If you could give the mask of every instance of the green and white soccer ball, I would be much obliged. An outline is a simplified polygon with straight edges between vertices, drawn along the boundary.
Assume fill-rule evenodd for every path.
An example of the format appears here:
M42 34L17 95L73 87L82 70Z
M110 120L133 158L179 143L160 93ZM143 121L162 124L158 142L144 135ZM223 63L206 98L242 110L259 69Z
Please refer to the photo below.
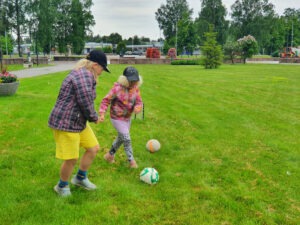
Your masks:
M159 175L157 171L153 168L145 168L141 171L140 176L140 180L146 183L151 185L156 184L159 180Z

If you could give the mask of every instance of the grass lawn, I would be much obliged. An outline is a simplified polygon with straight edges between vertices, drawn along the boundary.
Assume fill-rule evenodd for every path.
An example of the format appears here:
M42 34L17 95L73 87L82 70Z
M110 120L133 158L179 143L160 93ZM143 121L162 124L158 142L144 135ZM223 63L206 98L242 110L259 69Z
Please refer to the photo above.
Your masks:
M90 179L100 188L96 191L90 192L71 186L72 197L65 199L59 198L52 189L58 180L61 161L55 158L55 146L51 131L47 126L48 116L55 102L60 85L67 72L22 79L16 95L9 97L0 97L0 175L1 179L0 224L9 225L51 224L56 225L66 224L149 225L157 224L162 225L237 225L272 224L293 225L300 223L300 155L299 151L300 141L300 67L292 65L225 65L216 70L206 70L199 66L141 65L136 66L145 80L141 89L145 107L145 119L138 118L132 121L131 135L136 159L139 165L139 169L129 169L123 149L119 150L115 165L107 164L103 159L103 155L109 148L116 134L110 123L108 114L104 123L92 126L100 142L101 150L89 172ZM101 100L124 69L126 65L111 65L112 74L105 73L100 77L97 89L98 96L95 103L97 109ZM161 176L158 185L150 186L139 181L139 173L145 167L155 167ZM162 146L161 151L151 154L145 148L146 142L153 138L158 139Z

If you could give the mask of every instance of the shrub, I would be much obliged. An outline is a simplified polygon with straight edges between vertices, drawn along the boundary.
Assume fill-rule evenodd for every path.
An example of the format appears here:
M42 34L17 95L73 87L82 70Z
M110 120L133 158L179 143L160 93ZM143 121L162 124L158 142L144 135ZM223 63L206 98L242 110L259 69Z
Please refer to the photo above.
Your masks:
M177 57L176 49L174 48L170 48L168 51L168 57L173 59Z
M210 26L209 31L204 34L206 40L205 40L204 44L201 48L203 56L202 55L201 62L201 66L202 64L205 68L206 69L213 69L217 68L222 64L223 56L222 50L221 46L217 43L216 38L217 33L215 32L213 32L213 28L214 27Z
M280 53L278 50L274 52L270 55L273 57L280 57Z
M200 61L199 59L197 60L173 60L171 63L171 65L200 65Z

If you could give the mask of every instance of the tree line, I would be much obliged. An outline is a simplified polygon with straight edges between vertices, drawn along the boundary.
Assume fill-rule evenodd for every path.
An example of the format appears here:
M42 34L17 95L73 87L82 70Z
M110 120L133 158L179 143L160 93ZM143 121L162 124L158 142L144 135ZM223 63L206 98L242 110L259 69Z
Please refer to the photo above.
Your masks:
M87 34L91 33L90 27L96 23L91 12L92 0L0 0L0 31L2 49L5 52L3 44L3 37L12 40L13 38L13 33L16 37L16 43L18 46L19 55L21 56L21 49L20 45L23 43L33 43L37 52L41 51L45 53L49 53L53 47L58 48L59 52L66 52L69 45L72 47L72 51L78 54L82 52Z
M176 47L178 54L185 53L192 53L199 46L203 46L205 42L205 34L210 31L210 26L216 34L217 43L222 46L232 47L241 38L250 35L256 39L258 46L258 51L262 54L275 54L284 47L300 45L300 9L286 8L281 16L275 14L275 6L267 0L236 0L231 7L231 14L228 16L228 11L221 0L201 0L201 7L197 17L192 19L193 10L189 6L186 0L166 0L166 4L162 4L155 13L156 20L164 35L164 54L172 47ZM54 47L61 53L66 52L69 45L75 54L81 54L86 41L103 42L108 42L118 46L117 49L124 49L125 44L142 44L151 40L148 38L135 36L124 41L119 33L113 33L108 36L93 35L91 28L96 23L91 11L93 0L0 0L0 42L3 53L9 47L8 52L12 51L13 41L18 45L18 52L21 57L21 51L20 44L25 43L32 43L36 52L49 53Z
M216 32L216 40L221 46L228 45L235 42L241 38L250 35L256 39L258 46L258 51L262 54L276 54L284 47L300 45L300 9L286 8L281 16L275 13L275 6L267 0L236 0L231 7L230 21L228 18L228 12L221 0L201 0L201 8L199 14L194 20L192 19L193 9L190 9L186 0L167 0L166 4L162 4L155 13L159 26L165 37L165 45L164 52L171 46L177 46L178 53L187 52L192 53L197 46L202 46L205 41L205 33L209 32L210 26L213 26L213 31Z

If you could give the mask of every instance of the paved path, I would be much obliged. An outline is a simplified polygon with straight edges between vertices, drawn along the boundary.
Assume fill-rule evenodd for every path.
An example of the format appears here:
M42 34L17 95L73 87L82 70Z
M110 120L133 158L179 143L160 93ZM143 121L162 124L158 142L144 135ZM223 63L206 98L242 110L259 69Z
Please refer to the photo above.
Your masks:
M76 61L72 62L66 61L68 62L52 62L50 63L55 65L51 66L50 66L38 68L28 68L23 70L13 71L13 75L14 74L19 78L24 78L37 76L42 75L59 72L63 71L67 71L73 69L76 63Z

